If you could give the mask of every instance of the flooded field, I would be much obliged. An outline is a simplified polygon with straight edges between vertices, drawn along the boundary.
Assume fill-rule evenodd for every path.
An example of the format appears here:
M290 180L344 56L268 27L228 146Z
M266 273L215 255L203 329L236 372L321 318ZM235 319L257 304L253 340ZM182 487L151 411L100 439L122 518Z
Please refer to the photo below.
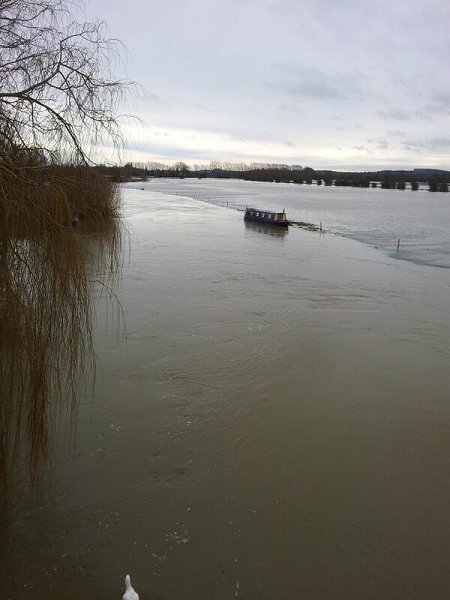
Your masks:
M289 219L317 224L321 223L328 232L351 238L380 249L386 255L420 264L450 268L450 203L448 193L429 193L424 185L418 192L344 187L255 182L238 180L210 179L173 179L155 178L147 182L130 184L134 189L138 186L150 191L179 194L218 205L243 210L247 205L273 210L286 209ZM401 239L400 252L396 252L398 239Z
M0 521L0 574L6 599L120 599L127 572L142 600L259 599L445 600L450 594L447 550L449 533L450 372L449 270L400 261L353 240L291 228L287 233L244 224L241 212L179 195L164 194L145 188L124 190L124 209L130 236L130 253L125 252L121 282L109 291L91 279L96 311L93 338L97 367L94 395L85 390L79 400L75 433L69 440L66 422L54 427L49 460L37 491L32 489L24 473L16 483Z

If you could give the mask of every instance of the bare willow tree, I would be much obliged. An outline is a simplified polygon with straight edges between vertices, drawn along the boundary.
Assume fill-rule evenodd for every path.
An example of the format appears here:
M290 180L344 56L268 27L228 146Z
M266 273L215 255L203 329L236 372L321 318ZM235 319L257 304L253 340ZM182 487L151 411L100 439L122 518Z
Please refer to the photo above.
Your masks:
M74 219L96 222L103 259L106 238L111 249L109 266L115 268L119 249L118 189L89 166L89 151L93 144L117 144L120 137L117 110L129 86L112 75L120 44L108 38L103 21L77 22L63 0L0 0L0 313L0 491L7 478L9 460L18 445L26 446L33 469L47 454L52 415L65 409L53 400L55 396L67 399L65 411L73 414L77 378L92 367L89 279L82 233L73 227Z
M97 142L105 137L117 141L119 133L117 109L129 85L113 76L113 69L118 58L119 43L108 38L105 23L99 20L81 23L73 20L72 15L63 0L0 0L0 116L3 134L12 136L14 142L29 148L44 149L51 153L58 151L75 151L79 158L86 158L86 144Z

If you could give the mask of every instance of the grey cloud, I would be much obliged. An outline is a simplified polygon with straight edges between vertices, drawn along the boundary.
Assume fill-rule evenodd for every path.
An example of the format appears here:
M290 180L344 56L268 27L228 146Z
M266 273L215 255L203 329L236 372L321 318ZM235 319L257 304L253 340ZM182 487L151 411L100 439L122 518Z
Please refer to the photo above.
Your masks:
M166 108L178 108L182 107L192 109L203 113L206 112L211 113L215 112L214 108L198 101L194 101L187 97L183 96L177 96L173 95L169 96L164 96L151 93L153 94L146 94L145 98L148 103L165 107Z
M375 138L373 139L369 139L368 138L367 143L372 145L376 150L385 150L389 148L389 144L387 140L383 138Z
M402 145L406 149L410 151L421 152L425 152L448 151L450 148L450 138L446 137L436 137L425 140L418 141L410 140L405 140Z
M438 92L433 94L432 97L432 101L433 103L443 105L447 107L450 106L450 91L446 92Z
M150 104L159 104L165 102L165 99L161 96L157 94L146 92L142 98L145 101Z
M419 143L416 143L412 141L407 141L409 142L403 142L402 145L403 149L409 152L413 152L417 154L421 154L424 150L423 146Z
M364 77L357 73L340 72L339 75L332 75L321 69L306 68L293 62L281 63L275 62L270 66L273 73L273 80L267 85L271 88L295 98L319 100L325 102L341 101L358 98L362 99L361 83Z
M411 114L406 111L402 109L396 108L391 108L387 110L380 110L376 113L383 119L387 121L407 121L411 120Z
M284 90L287 94L298 97L310 98L318 100L343 100L345 96L338 87L333 86L328 83L320 81L309 80L305 80L284 84Z
M358 146L352 146L352 148L360 152L362 152L370 154L372 153L372 150L366 146L360 145Z
M404 137L408 134L404 131L400 130L389 130L387 133L388 136L393 137Z
M437 116L445 115L446 114L450 114L450 105L443 103L433 103L431 104L427 104L416 110L415 114L420 118L426 119L430 120Z
M385 140L380 140L376 147L377 150L387 150L389 147L389 143Z
M430 140L430 142L434 147L441 148L450 148L450 138L445 138L441 137L439 138L434 138Z
M303 108L294 103L284 103L280 105L280 110L297 114L305 114L305 112Z

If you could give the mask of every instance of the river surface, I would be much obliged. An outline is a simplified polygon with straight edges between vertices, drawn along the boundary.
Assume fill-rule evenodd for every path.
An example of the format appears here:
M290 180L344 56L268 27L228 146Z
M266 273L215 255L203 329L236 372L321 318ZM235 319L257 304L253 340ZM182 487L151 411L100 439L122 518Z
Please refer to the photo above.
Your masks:
M93 283L97 308L94 340L97 357L96 393L80 397L75 447L69 443L63 422L55 431L52 454L38 494L23 479L0 521L0 578L5 599L121 599L124 576L129 573L141 600L258 599L359 600L442 600L450 598L448 559L450 477L450 270L396 260L375 249L349 239L291 228L287 233L244 223L240 212L183 196L189 183L159 182L124 190L124 209L130 237L130 251L125 253L122 279L116 290L123 314L112 295ZM303 220L333 224L326 216L299 210ZM152 186L179 186L177 195L157 193ZM399 193L415 201L426 195ZM265 191L257 203L262 206L269 194Z
M446 193L431 193L423 188L418 192L393 190L372 189L255 182L236 180L206 179L154 179L139 185L146 189L181 194L220 205L244 210L246 205L269 210L286 210L289 219L318 225L322 222L324 228L334 233L346 236L376 247L390 256L423 264L450 268L450 195ZM396 252L398 240L400 238L400 252Z

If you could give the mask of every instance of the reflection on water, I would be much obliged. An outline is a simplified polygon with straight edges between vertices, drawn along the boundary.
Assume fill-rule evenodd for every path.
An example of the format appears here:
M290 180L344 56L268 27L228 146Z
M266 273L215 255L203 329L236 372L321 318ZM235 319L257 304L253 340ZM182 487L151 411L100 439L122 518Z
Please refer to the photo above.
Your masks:
M246 229L253 232L267 235L275 237L283 240L288 233L288 227L276 227L272 225L267 225L262 223L258 223L254 222L244 221Z
M0 257L1 274L0 283L2 294L1 304L2 316L0 324L0 493L3 498L20 465L29 462L29 475L35 481L48 452L52 430L61 419L68 425L73 425L77 410L76 389L80 381L89 386L94 372L94 359L92 341L90 282L91 276L107 285L113 283L119 272L122 237L121 222L113 219L108 225L83 225L79 231L69 228L56 228L52 235L7 239L3 245Z

